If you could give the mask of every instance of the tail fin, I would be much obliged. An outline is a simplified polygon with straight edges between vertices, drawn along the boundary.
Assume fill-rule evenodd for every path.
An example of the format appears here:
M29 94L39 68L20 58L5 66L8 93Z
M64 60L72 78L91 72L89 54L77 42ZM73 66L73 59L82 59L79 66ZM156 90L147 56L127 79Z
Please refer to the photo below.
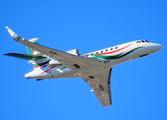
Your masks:
M45 65L46 63L47 65L50 60L50 58L48 58L39 52L33 49L26 46L29 56L30 55L34 56L38 58L39 56L40 60L37 60L37 59L33 61L33 63L31 60L30 63L32 62L33 65L33 69L34 68ZM32 38L34 39L27 40L35 44L38 44L38 42L36 42L40 39L36 38Z
M29 60L31 61L27 63L32 63L33 67L34 68L42 66L48 64L51 59L52 58L47 57L46 55L42 54L39 52L35 50L28 47L27 46L27 50L29 55L17 53L10 53L4 54L10 56L24 59ZM15 33L8 27L6 27L7 30L13 39L17 41L21 40L25 40L19 36ZM37 41L40 39L36 38L32 38L34 39L27 40L33 43L38 44Z
M36 55L41 56L43 55L39 52L33 49L26 46L27 50L29 55ZM32 38L34 39L27 40L33 43L38 44L38 42L36 42L40 39L36 38Z

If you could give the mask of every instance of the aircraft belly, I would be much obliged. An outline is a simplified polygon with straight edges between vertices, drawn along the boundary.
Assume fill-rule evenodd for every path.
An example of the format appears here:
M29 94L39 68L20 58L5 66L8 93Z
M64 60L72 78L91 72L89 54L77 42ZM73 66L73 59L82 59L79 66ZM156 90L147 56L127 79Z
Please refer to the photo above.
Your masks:
M56 67L49 71L46 71L46 68L45 70L45 74L43 69L42 75L41 73L35 76L37 77L34 78L41 79L50 79L54 78L52 79L57 78L68 78L81 77L87 75L91 75L93 73L98 73L96 74L103 72L103 71L111 68L112 66L112 64L98 64L98 65L86 67L77 69L74 69L72 70L64 66L58 67Z
M88 76L92 74L93 72L93 74L96 73L97 74L102 72L106 70L111 68L112 66L113 68L113 64L98 64L100 65L86 67L78 69L75 69L61 73L60 73L56 75L55 74L55 78L70 78L77 77Z

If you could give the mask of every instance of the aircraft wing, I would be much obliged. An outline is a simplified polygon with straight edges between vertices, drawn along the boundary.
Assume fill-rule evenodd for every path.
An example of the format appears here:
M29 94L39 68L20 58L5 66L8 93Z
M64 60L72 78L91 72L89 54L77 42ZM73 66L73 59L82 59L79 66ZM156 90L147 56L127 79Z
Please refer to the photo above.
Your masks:
M109 106L112 105L111 89L111 84L110 80L111 76L112 68L110 70L106 70L103 72L89 76L82 77L82 79L92 88L91 92L92 91L94 92L96 96L99 100L103 107Z
M11 36L18 42L24 45L36 50L37 51L41 52L41 53L51 57L54 59L58 60L60 63L69 68L72 69L80 68L94 65L99 63L103 61L100 60L87 58L79 56L77 56L67 53L57 50L46 47L38 44L33 44L35 43L29 42L29 41L22 38L13 32L10 28L6 27L6 28Z

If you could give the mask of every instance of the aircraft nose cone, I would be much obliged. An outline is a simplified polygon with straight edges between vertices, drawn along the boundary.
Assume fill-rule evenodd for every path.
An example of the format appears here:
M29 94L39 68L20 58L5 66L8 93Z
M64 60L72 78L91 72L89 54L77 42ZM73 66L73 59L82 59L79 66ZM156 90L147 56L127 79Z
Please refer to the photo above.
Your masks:
M160 45L160 49L164 48L163 47L163 46L159 44Z
M164 47L160 44L156 44L155 46L157 50L157 51L162 49Z
M153 52L156 52L162 49L164 47L160 44L155 44L154 42L151 46Z

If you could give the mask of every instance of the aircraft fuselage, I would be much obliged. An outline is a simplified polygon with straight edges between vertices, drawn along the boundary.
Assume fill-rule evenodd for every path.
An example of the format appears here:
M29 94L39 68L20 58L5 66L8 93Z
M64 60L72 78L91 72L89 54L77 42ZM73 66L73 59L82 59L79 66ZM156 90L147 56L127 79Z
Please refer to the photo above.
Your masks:
M61 65L57 65L49 67L49 63L46 64L42 66L36 68L31 72L26 74L25 77L29 79L31 78L42 79L64 78L81 77L85 75L91 75L91 72L94 73L96 72L98 75L98 73L111 68L116 65L120 63L121 63L132 60L151 54L160 50L163 46L159 44L151 43L145 40L139 40L131 42L111 47L93 52L86 54L82 55L82 57L86 57L96 59L100 59L104 61L99 64L83 68L74 69L72 70L65 66ZM82 73L83 70L87 70L87 73Z

